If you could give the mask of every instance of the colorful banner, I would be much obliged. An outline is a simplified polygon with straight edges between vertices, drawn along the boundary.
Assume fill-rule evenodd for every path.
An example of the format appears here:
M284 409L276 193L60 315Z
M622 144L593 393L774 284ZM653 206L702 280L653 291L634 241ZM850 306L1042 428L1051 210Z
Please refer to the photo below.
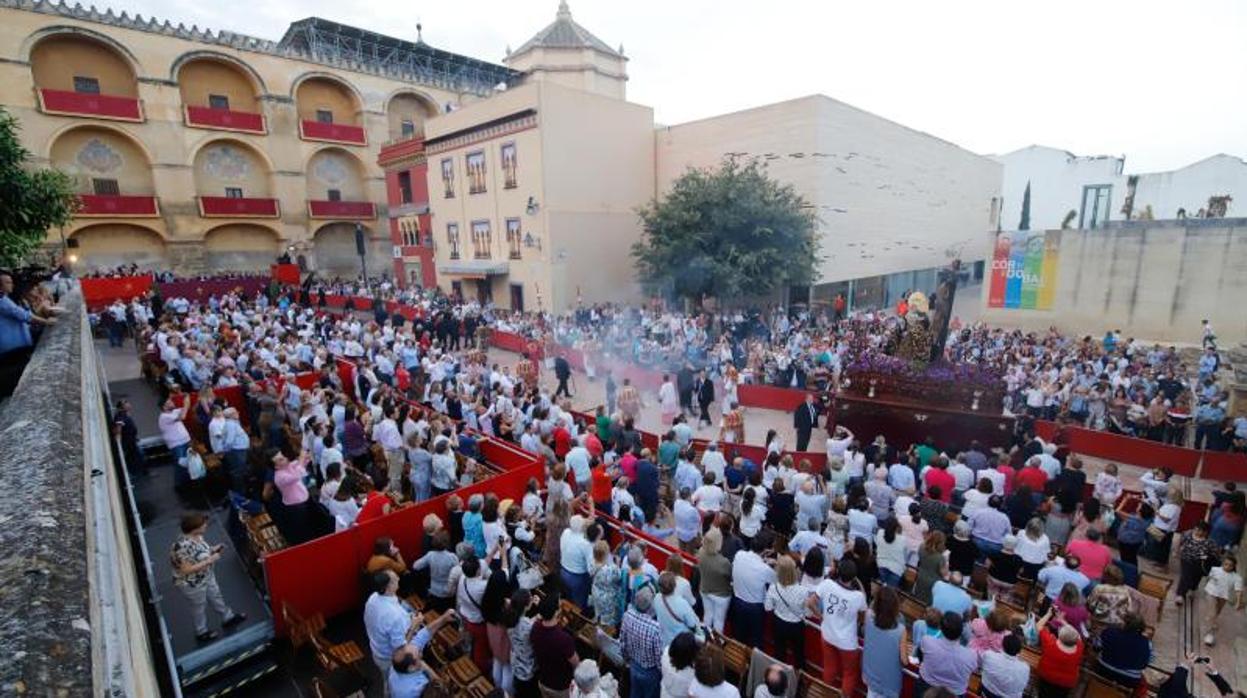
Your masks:
M1059 254L1060 231L1015 231L997 233L989 277L988 306L994 308L1045 310L1051 309L1055 293L1057 259Z

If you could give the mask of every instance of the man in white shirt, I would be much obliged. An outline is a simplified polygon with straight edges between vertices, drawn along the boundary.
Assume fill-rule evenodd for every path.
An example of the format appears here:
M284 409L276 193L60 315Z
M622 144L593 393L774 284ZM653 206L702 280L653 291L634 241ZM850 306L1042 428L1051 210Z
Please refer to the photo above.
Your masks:
M1056 479L1062 468L1060 461L1054 455L1056 451L1056 445L1052 443L1045 443L1043 447L1043 452L1037 456L1040 462L1040 467L1047 473L1049 483Z
M811 520L807 522L807 526L796 533L789 543L789 550L796 553L803 558L808 551L816 547L822 548L825 554L831 547L831 542L821 532L821 526L818 521Z
M566 466L575 475L576 489L580 492L589 492L591 480L591 455L589 451L584 445L584 438L576 439L576 445L568 451L565 457Z
M916 482L913 468L907 464L898 462L889 466L888 471L888 483L898 494L903 493L913 494L916 490Z
M837 425L834 432L826 441L826 450L829 462L833 458L839 458L843 460L845 453L855 436L847 428Z
M750 549L738 551L732 561L733 598L732 603L732 623L736 639L751 647L762 647L765 612L764 605L767 587L775 581L776 575L773 568L760 555L771 543L769 535L757 535L751 541Z
M701 464L702 470L713 475L715 484L722 484L724 480L726 467L726 460L722 453L719 453L717 442L710 442L706 448L702 455Z
M947 467L947 472L954 477L955 483L955 490L963 492L974 487L976 483L974 471L965 464L965 456L962 454L958 454L955 461Z
M246 479L248 466L247 457L250 446L250 437L242 427L239 420L239 414L236 408L230 407L223 410L223 422L220 440L222 458L230 478L232 488L239 493L245 492Z
M399 578L394 572L389 570L373 574L374 593L370 595L365 605L364 620L373 662L384 675L388 672L394 652L412 640L420 626L419 614L405 607L403 602L397 597Z
M208 430L209 444L214 454L224 454L224 449L223 439L225 427L225 421L223 409L219 406L213 406L211 413L211 419L208 425Z
M188 396L183 396L182 406L178 407L172 398L166 401L162 412L158 418L158 426L166 446L175 458L175 486L180 486L190 481L189 473L184 461L189 451L191 438L184 421L189 411L192 401Z
M400 492L402 471L405 461L402 436L396 421L396 407L391 406L384 418L373 427L372 432L373 439L384 448L387 464L387 474L389 479L387 490Z
M703 476L703 484L694 491L691 498L691 503L704 515L713 515L721 511L725 498L725 492L714 480L713 473L707 472Z
M824 579L815 590L814 596L810 599L809 607L812 612L822 617L821 628L824 645L824 680L839 674L841 689L845 695L855 695L861 679L861 652L858 641L858 629L868 603L858 581L856 565L851 559L839 562L837 579Z
M673 506L673 516L676 536L680 544L681 549L690 553L695 552L698 539L701 533L701 527L702 523L701 514L691 501L692 492L688 488L684 488L679 491L679 496Z

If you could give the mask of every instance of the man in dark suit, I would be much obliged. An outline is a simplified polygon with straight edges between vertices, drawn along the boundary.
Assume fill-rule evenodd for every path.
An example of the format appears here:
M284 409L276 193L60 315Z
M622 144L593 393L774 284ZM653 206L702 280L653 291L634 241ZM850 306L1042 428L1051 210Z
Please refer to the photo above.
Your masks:
M653 521L656 514L659 501L659 475L657 467L652 460L652 454L649 449L644 449L636 465L636 480L632 484L630 489L636 500L637 504L643 511L647 522Z
M566 358L560 356L555 359L554 369L558 384L557 388L554 394L556 398L561 395L565 395L570 398L571 394L568 385L568 381L571 375L570 365Z
M704 371L698 371L694 383L694 392L700 409L699 426L703 423L713 426L713 422L709 415L709 407L715 398L715 394L713 382L706 378Z
M807 392L803 403L797 407L794 413L794 427L797 433L796 451L806 451L810 442L812 430L818 425L819 409L815 402L813 394Z
M679 402L682 414L693 414L693 409L692 401L693 399L693 391L694 375L691 364L685 363L683 367L677 372L676 384L679 396Z

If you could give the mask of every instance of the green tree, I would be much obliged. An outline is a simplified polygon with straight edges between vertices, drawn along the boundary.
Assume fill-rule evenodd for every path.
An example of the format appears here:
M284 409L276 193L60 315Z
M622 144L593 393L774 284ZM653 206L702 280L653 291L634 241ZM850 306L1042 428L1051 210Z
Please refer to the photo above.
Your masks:
M729 302L734 298L769 294L788 285L807 285L813 280L818 257L817 223L810 206L792 187L772 180L755 160L744 165L729 157L716 169L690 169L675 181L669 193L661 200L654 200L638 211L643 225L642 239L633 246L632 252L640 280L651 290L698 303L708 295Z
M1018 228L1019 231L1030 230L1030 215L1031 193L1031 184L1028 180L1024 195Z
M0 265L19 266L44 240L49 229L64 225L71 220L79 204L71 177L61 172L49 169L34 169L29 165L30 153L20 144L17 119L0 107Z

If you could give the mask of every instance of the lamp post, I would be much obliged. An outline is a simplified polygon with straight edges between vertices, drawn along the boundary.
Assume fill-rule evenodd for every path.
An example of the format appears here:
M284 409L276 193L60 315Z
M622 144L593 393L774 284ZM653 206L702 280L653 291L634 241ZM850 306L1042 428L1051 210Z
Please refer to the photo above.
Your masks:
M366 253L364 233L362 224L357 222L354 229L356 248L361 261L361 267L364 286L367 287L368 283L368 278L366 262Z

